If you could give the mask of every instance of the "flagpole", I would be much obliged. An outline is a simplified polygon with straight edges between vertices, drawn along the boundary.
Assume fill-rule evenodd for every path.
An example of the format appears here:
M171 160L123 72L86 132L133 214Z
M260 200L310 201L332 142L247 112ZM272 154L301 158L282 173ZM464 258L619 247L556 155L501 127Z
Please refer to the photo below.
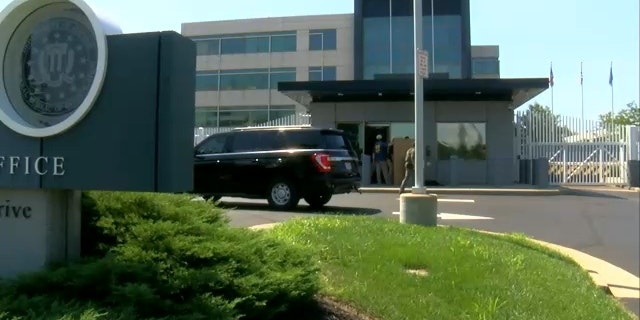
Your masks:
M581 92L581 118L583 122L584 120L584 95L583 76L583 62L581 62L580 76Z
M551 88L551 109L553 115L554 113L554 79L553 72L552 63L551 61L550 70L550 78L549 80Z
M611 61L610 70L610 76L609 81L611 89L611 123L613 126L614 122L615 115L614 100L614 93L613 78L612 67L612 63Z

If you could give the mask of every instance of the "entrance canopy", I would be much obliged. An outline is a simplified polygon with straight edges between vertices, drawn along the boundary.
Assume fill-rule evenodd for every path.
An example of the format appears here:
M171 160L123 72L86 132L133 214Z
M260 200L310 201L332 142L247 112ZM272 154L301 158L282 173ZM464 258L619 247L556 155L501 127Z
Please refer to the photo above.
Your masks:
M336 81L282 82L278 83L278 91L301 104L308 106L312 103L331 102L358 102L381 101L413 101L414 79L377 79L375 80ZM548 89L548 78L522 78L520 79L424 79L424 85L425 101L510 101L513 109L517 108L526 102Z

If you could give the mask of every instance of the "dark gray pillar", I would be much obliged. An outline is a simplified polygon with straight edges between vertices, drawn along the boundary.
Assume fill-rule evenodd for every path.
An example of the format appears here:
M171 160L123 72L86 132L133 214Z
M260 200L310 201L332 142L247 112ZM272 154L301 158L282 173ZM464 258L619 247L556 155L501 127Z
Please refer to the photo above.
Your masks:
M449 163L450 177L449 183L451 186L455 186L459 185L460 181L460 177L459 177L462 166L462 162L463 160L458 158L457 156L451 156L449 160Z
M547 188L549 185L549 163L548 159L544 158L537 158L539 159L534 159L533 166L534 185L539 188Z
M363 186L367 186L371 184L371 168L372 170L371 161L371 156L364 154L362 156L361 177L361 185Z
M632 187L640 187L640 160L631 160L629 161L628 162L628 178L629 186Z

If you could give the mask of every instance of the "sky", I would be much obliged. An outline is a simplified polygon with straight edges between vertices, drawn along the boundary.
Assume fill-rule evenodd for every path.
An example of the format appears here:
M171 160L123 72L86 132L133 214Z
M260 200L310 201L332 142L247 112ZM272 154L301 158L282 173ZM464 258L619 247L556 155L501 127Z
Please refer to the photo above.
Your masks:
M553 108L555 113L580 118L582 102L581 94L584 90L584 113L586 119L597 119L598 115L611 111L612 103L612 92L609 82L610 67L613 63L613 94L615 110L619 110L632 101L640 102L639 23L640 9L638 0L614 0L607 3L601 0L547 0L525 1L503 0L471 0L471 45L500 45L501 78L522 78L527 77L548 78L552 62L554 75ZM173 30L179 32L181 23L189 22L319 14L353 13L353 0L181 0L84 0L96 10L110 17L127 33ZM551 107L552 95L550 89L531 100ZM584 88L580 88L580 67L583 62ZM11 0L0 0L0 8L4 8Z

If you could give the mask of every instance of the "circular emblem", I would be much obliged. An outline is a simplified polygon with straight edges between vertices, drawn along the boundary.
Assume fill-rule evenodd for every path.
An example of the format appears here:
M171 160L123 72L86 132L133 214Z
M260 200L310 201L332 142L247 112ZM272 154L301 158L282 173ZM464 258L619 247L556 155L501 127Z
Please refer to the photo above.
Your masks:
M34 137L46 137L61 133L72 127L86 115L98 97L104 79L106 68L106 37L99 21L88 7L80 0L69 0L61 2L53 2L46 0L17 0L0 14L0 120L8 127L21 134Z

